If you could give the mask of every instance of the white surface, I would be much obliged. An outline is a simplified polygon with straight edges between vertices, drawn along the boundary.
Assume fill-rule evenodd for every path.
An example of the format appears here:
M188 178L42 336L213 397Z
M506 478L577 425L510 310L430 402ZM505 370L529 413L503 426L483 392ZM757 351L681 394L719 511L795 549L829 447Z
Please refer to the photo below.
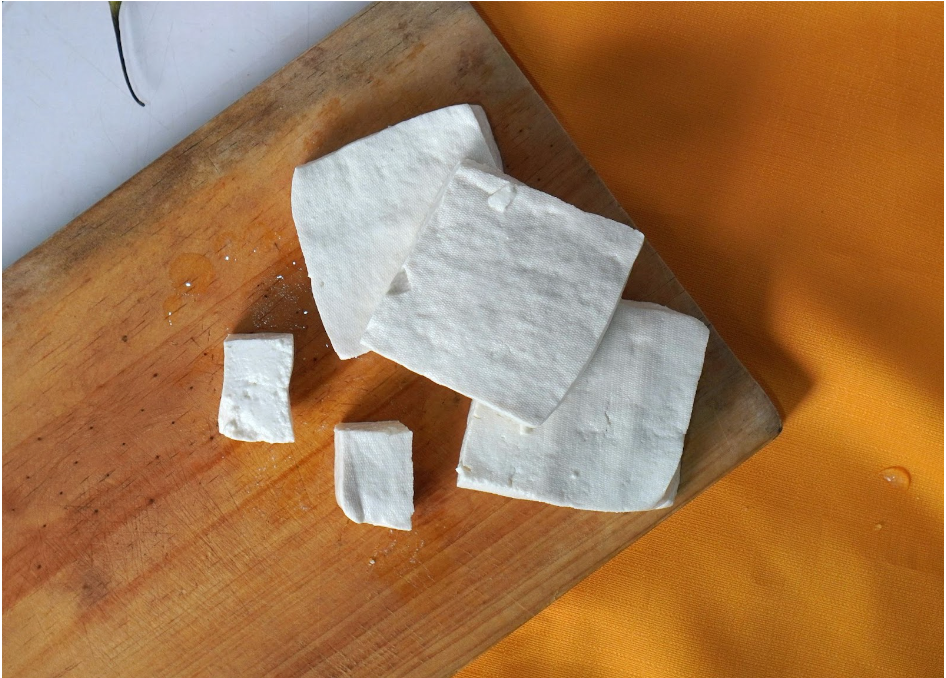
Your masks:
M357 523L364 523L401 530L410 530L413 505L412 432L399 421L339 424L334 428L335 460L335 490L337 502L347 517Z
M224 374L218 418L218 426L220 433L234 440L257 442L283 443L294 442L288 391L293 366L294 348L293 334L285 333L258 333L250 334L229 335L224 343Z
M528 426L537 426L548 418L591 358L612 317L644 236L623 224L585 212L486 167L464 161L444 188L438 205L430 212L404 265L371 318L363 338L364 345L418 373L474 399L479 400Z
M388 290L439 191L457 164L467 158L500 167L499 153L481 107L462 104L426 113L361 139L296 169L292 183L292 212L320 316L335 351L343 359L353 358L368 351L361 343L362 335L376 306Z
M544 424L529 432L522 432L518 423L477 402L472 403L458 468L458 486L518 498L583 509L616 512L648 510L672 505L678 485L680 460L710 332L699 320L651 303L621 301L595 356L556 410Z
M130 2L123 5L120 16L126 60L133 87L148 106L141 108L132 99L123 80L107 2L7 2L2 4L3 66L3 265L4 269L55 232L368 4L363 2L222 2L216 3Z

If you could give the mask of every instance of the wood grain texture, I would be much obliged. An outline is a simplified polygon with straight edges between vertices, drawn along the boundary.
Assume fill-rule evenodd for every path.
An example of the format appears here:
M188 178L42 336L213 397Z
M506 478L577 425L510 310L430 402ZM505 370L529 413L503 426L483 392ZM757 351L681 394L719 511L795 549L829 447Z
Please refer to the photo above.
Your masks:
M374 354L339 362L318 319L289 210L292 168L372 132L426 111L461 102L480 103L488 113L509 174L576 205L626 223L630 221L504 50L468 4L374 5L279 72L3 274L3 669L12 676L365 675L448 675L515 628L672 512L613 515L570 510L457 489L455 472L469 401ZM778 434L780 421L768 398L713 331L685 449L677 509ZM399 533L349 522L334 503L332 427L339 421L399 419L414 431L416 528ZM297 343L291 394L297 442L288 446L234 442L216 434L216 414L222 377L222 341L229 332L292 331ZM654 301L702 317L699 310L647 243L629 279L625 297Z

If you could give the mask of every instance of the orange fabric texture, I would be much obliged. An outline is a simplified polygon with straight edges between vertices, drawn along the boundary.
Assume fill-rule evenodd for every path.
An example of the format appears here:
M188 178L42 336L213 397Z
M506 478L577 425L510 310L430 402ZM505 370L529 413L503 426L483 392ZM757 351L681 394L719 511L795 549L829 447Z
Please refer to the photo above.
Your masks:
M526 72L600 175L734 350L777 403L786 425L779 439L463 670L463 678L551 676L943 676L943 4L478 4L477 8ZM887 467L906 468L912 482L884 480Z

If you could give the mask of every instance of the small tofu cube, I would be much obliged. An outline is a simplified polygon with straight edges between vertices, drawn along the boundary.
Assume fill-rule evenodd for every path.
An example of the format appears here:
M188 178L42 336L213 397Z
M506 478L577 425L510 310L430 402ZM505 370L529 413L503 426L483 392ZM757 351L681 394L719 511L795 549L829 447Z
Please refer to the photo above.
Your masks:
M235 440L280 443L294 442L288 390L293 365L294 347L292 334L270 333L228 335L224 343L224 376L218 418L219 433Z
M413 510L412 431L397 421L364 423L345 423L335 426L335 492L337 502L347 517L357 523L364 523L401 530L411 530L411 518Z
M410 254L368 323L362 342L374 351L529 426L538 426L550 416L594 353L612 317L644 238L641 233L628 226L578 209L489 168L464 161L442 189L439 203L431 210Z
M672 505L676 493L684 439L689 423L709 335L707 327L697 319L652 303L622 301L596 354L557 409L542 426L524 431L517 422L476 401L472 404L457 471L459 487L579 509L616 512L651 510Z
M367 352L360 340L374 308L387 291L439 191L457 164L467 158L501 168L500 157L482 107L461 104L429 112L348 144L342 148L296 169L292 179L291 200L292 212L320 317L335 351L344 360Z

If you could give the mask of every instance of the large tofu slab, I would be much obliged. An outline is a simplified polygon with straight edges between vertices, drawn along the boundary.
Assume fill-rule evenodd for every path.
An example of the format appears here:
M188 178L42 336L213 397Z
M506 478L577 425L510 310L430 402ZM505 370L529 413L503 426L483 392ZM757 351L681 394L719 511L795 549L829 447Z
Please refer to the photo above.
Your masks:
M413 509L412 431L397 421L340 424L335 427L335 490L337 502L347 517L357 523L366 523L401 530L410 530Z
M355 142L294 170L291 195L292 212L321 319L335 351L344 360L367 352L360 339L371 315L404 260L429 208L457 163L467 158L501 168L500 156L482 108L464 104L441 109L413 118Z
M552 413L593 354L611 319L644 236L627 226L578 209L489 168L464 161L443 188L439 204L430 212L413 249L372 316L362 340L366 346L418 373L485 404L529 426L538 426Z
M224 376L218 418L218 426L220 433L232 439L243 441L263 441L273 443L294 442L288 391L294 356L293 335L279 333L229 334L224 343Z
M662 508L672 504L679 480L679 464L710 332L699 320L651 303L622 301L596 354L557 409L541 427L524 432L518 423L479 403L472 403L458 468L458 486L511 497L588 510L620 512Z

